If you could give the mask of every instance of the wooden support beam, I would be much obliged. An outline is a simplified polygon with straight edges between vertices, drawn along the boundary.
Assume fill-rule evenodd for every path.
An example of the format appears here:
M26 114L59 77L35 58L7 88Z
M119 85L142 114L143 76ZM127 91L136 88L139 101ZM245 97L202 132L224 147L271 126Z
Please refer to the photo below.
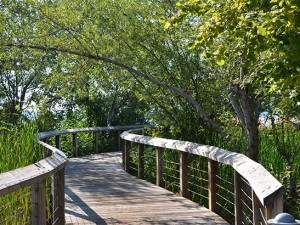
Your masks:
M283 195L278 195L280 196L274 196L272 203L270 204L265 207L265 218L266 220L274 218L279 214L283 212Z
M127 141L125 141L125 171L129 173L130 171L130 163L131 159L130 161L130 156L131 142Z
M73 157L78 157L78 146L77 133L73 133L75 134L72 134L72 138L73 148Z
M99 133L97 132L92 133L94 134L94 153L97 154L99 153L99 145L98 147Z
M43 180L39 182L34 184L31 186L32 206L31 218L32 220L32 225L46 225L46 180Z
M52 180L52 189L53 209L53 224L62 225L66 224L65 223L65 196L64 192L65 184L65 168L63 168L53 175Z
M209 197L209 209L214 212L217 213L218 213L219 209L217 208L219 208L217 204L218 196L217 198L218 189L218 185L217 187L218 181L218 176L217 178L218 172L218 162L211 159L208 159L208 179Z
M234 196L235 216L235 225L239 225L242 224L242 200L241 202L242 194L242 184L241 175L236 171L234 171Z
M43 158L46 158L47 157L48 149L45 147L43 147ZM44 143L47 143L47 138L46 138L42 140Z
M158 147L156 153L156 185L162 187L163 187L163 179L164 165L164 161L163 157L164 153L164 149L160 147Z
M259 208L260 210L260 203L258 198L254 191L252 189L252 202L253 218L253 224L260 224L260 222L261 218Z
M55 137L55 145L57 149L61 150L61 137L62 136L58 135L56 136Z
M120 136L121 132L120 131L116 131L115 133L116 137L115 136L116 146L116 151L120 151L121 149L121 140Z
M186 152L180 152L180 193L182 197L184 197L188 198L189 197L189 193L188 186L189 188L188 177L188 153Z
M144 144L139 144L138 147L138 178L143 179L144 179L144 150L145 148Z

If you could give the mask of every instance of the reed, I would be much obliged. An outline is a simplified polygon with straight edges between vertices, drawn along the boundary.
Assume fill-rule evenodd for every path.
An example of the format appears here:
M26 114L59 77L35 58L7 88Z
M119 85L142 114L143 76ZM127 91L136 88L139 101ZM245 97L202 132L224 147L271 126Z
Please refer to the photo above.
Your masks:
M14 128L10 130L3 130L0 134L0 162L1 160L0 169L0 173L6 172L11 170L29 165L41 159L42 157L42 150L37 141L36 138L38 131L34 124L25 124L20 128ZM0 224L31 224L30 218L31 198L31 192L29 187L27 187L17 191L4 196L0 198Z

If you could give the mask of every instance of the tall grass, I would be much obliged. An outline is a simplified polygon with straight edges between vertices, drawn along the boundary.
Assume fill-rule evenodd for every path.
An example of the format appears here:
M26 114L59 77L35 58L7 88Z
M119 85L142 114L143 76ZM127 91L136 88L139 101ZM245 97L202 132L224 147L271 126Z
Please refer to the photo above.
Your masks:
M260 130L260 157L259 162L277 179L282 183L286 190L284 204L284 211L291 214L296 218L300 218L300 131L300 127L284 120L280 125L276 125L269 129L264 129ZM189 169L190 181L190 196L193 201L198 202L202 205L207 206L207 191L203 187L207 186L207 177L206 170L207 163L203 158L198 159L190 157ZM233 128L231 132L234 136L233 142L230 143L223 140L220 136L214 135L210 138L208 131L206 137L197 138L197 133L189 135L185 134L189 140L198 143L197 139L200 140L206 140L208 144L217 146L225 149L232 150L234 145L239 147L238 151L244 153L247 145L247 141L241 129ZM179 162L178 155L176 152L167 149L164 154L166 167L164 177L164 184L166 188L176 193L178 192L178 164L170 162ZM220 165L219 174L223 179L221 186L233 193L233 186L232 182L233 176L233 170L224 165ZM155 151L145 153L145 178L152 181L155 180L155 174L153 178L153 170L155 173ZM165 134L159 130L153 131L149 130L150 135L162 137L166 136L170 138L183 140L181 136L173 136L169 133ZM221 212L222 216L231 222L233 216L224 211L224 213ZM234 196L225 192L221 192L221 195L232 201ZM226 202L219 202L230 211L234 212L233 205L226 206Z
M284 207L284 211L285 211L291 214L296 218L300 218L300 128L294 125L289 122L285 121L278 125L272 127L272 128L261 131L261 142L260 159L260 163L278 179L284 186L286 190L285 196Z
M43 151L37 142L36 137L38 131L34 124L24 124L22 128L13 128L10 130L2 130L0 133L0 173L6 172L11 170L29 165L41 159ZM31 192L30 187L26 187L2 197L0 197L0 224L30 224Z

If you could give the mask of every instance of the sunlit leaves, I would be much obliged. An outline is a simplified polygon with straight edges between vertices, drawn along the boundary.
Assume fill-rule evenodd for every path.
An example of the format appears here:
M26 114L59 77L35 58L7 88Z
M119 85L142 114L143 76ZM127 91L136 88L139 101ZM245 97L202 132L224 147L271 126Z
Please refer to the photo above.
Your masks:
M190 25L197 28L195 36L190 40L192 48L199 47L206 51L206 55L211 62L219 65L223 65L223 61L238 61L242 58L247 61L247 68L252 75L254 71L259 71L260 76L266 76L276 78L277 81L283 81L290 84L292 80L300 80L299 71L300 46L299 42L300 20L299 1L295 0L249 1L242 1L238 0L226 1L216 0L204 1L200 0L198 1L180 1L177 5L178 9L178 13L169 20L169 23L177 23L191 18L198 17L197 22L191 22ZM223 54L219 54L217 58L215 53L221 43L226 49ZM274 67L267 71L263 71L264 65L272 60ZM261 66L261 70L256 69ZM296 86L298 82L292 84ZM268 54L268 58L264 57Z

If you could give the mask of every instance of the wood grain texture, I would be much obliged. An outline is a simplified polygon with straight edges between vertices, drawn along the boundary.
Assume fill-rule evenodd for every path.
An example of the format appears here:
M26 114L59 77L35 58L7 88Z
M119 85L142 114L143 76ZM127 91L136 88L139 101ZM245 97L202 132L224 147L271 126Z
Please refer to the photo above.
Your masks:
M61 157L61 155L57 154L53 154L53 155L37 162L34 164L24 167L9 171L5 173L0 174L0 196L2 196L20 189L27 186L30 186L41 181L54 174L65 166L66 162L66 158Z
M92 155L88 157L70 159L66 169L66 186L65 190L66 206L65 212L66 218L66 225L77 224L210 224L229 225L224 220L214 213L205 208L182 197L176 195L164 189L132 176L122 170L121 153L106 153L98 155Z
M128 131L121 133L121 137L125 140L130 141L141 144L170 149L177 150L182 152L186 152L197 155L202 156L215 161L229 165L250 183L250 185L253 189L262 205L266 206L274 202L272 201L284 193L284 189L281 183L275 178L260 164L255 162L244 155L237 153L228 151L217 147L200 144L184 141L175 140L162 138L156 138L148 136L133 134Z

